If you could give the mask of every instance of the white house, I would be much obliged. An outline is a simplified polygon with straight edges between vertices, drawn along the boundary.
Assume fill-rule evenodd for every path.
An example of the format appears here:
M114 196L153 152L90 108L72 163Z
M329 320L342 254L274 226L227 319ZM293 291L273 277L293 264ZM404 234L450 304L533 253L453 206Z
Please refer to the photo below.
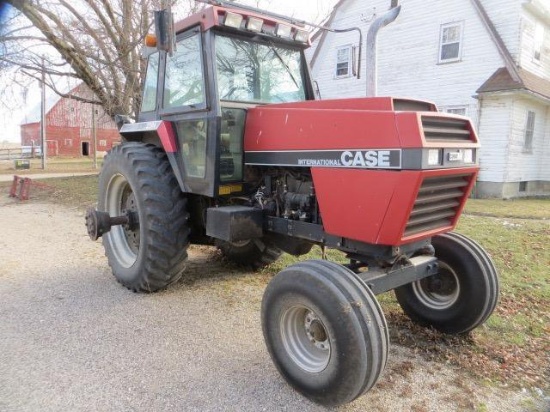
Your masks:
M476 124L482 145L480 156L481 169L476 190L478 195L504 198L528 195L550 194L550 0L401 0L401 12L395 21L381 30L378 35L378 95L394 95L428 100L437 104L440 110L470 116ZM366 75L365 58L363 54L360 80L355 76L358 40L356 32L337 34L321 31L314 38L314 45L309 54L313 78L317 81L322 98L358 97L366 94ZM366 33L373 20L388 10L391 0L341 0L334 8L328 23L331 27L340 29L358 26Z

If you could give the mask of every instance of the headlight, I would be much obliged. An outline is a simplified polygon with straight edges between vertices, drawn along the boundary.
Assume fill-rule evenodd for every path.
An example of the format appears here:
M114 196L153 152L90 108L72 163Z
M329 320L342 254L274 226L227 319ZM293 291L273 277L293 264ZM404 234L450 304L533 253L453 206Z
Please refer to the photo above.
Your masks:
M283 24L278 24L277 27L276 31L276 35L279 37L286 38L290 38L292 29L291 26L290 26Z
M228 12L226 12L224 23L226 26L235 28L239 29L243 20L243 16L239 14Z
M466 149L464 150L463 159L464 163L474 163L474 153L473 149Z
M308 42L309 38L309 32L308 32L304 30L297 30L294 39L299 42L306 43Z
M439 149L429 149L428 152L428 165L431 166L436 166L441 165L441 150Z
M249 17L246 26L247 29L254 32L261 32L262 30L263 25L264 21L261 19L255 18L253 17Z

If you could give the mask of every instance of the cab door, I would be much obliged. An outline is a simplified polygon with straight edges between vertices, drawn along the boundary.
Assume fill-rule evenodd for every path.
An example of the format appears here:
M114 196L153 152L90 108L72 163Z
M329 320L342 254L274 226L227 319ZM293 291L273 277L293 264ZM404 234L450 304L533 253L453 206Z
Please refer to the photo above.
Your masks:
M165 67L163 79L160 79L162 89L159 113L161 119L170 121L176 135L178 147L177 156L179 180L185 192L210 196L214 196L216 187L215 166L217 125L218 121L209 102L209 92L205 74L205 57L202 34L198 27L176 35L176 48L172 55L161 53L161 66Z

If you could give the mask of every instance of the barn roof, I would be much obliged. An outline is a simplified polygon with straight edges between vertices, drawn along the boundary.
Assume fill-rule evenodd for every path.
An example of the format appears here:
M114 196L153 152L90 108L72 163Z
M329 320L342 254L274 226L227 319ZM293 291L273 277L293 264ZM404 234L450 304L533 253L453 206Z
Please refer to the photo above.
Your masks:
M22 124L36 123L40 122L41 114L41 101L33 106L30 110L26 112L23 118ZM51 94L46 96L46 111L45 109L46 114L54 107L57 102L61 100L61 98L58 94L52 95Z
M28 124L40 122L41 114L41 102L39 102L31 107L25 114L21 123L22 124ZM47 90L46 95L46 103L45 114L49 113L53 108L62 98L60 95L50 90ZM73 92L80 87L83 83L76 86L72 85L66 85L58 88L59 92L65 94Z

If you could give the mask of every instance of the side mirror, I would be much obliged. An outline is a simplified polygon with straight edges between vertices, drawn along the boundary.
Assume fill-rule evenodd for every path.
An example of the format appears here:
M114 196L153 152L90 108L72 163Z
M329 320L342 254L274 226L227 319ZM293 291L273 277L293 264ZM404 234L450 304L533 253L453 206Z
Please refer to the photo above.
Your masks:
M154 13L155 24L156 46L157 50L163 50L167 52L172 55L175 49L175 35L174 28L173 15L170 9L166 9L162 10L156 11Z

